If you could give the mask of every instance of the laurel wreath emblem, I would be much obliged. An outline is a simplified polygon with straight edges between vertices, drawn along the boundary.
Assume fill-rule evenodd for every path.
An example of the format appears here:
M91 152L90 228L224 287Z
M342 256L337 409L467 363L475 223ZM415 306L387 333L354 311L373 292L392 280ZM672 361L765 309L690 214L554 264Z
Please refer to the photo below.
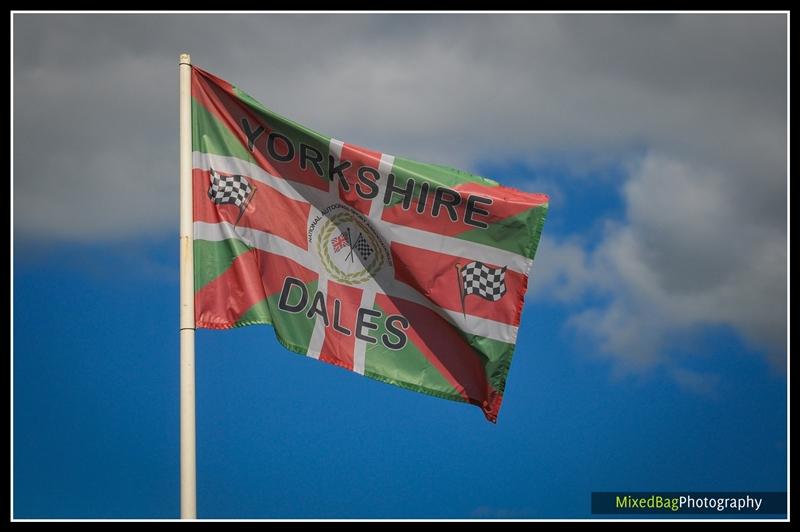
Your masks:
M317 246L323 266L335 280L350 285L362 284L370 279L383 265L387 261L384 247L374 242L376 236L373 230L365 223L347 212L340 212L330 217L317 236ZM375 254L372 260L365 265L365 269L358 272L347 273L340 269L333 261L327 243L339 225L349 222L354 223L360 230L364 236L372 241Z

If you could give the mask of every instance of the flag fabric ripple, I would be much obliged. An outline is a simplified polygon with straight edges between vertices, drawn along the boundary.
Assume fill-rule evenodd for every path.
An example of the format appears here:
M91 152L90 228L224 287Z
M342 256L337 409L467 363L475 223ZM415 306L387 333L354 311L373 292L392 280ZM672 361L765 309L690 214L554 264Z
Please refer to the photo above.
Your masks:
M257 324L271 324L281 344L291 351L391 384L438 397L478 405L491 422L497 419L515 346L528 279L548 207L548 196L504 187L492 180L449 167L413 161L327 137L274 113L233 85L194 66L192 70L193 211L196 327L222 329Z

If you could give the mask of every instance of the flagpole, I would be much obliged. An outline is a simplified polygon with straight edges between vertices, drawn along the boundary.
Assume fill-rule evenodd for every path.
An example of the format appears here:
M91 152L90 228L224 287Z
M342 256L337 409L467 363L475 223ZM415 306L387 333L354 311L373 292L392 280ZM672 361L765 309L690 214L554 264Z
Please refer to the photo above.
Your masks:
M189 53L181 53L179 61L180 87L179 91L180 210L180 470L181 519L196 519L196 444L195 415L195 326L194 303L193 248L192 166L191 109L191 62Z

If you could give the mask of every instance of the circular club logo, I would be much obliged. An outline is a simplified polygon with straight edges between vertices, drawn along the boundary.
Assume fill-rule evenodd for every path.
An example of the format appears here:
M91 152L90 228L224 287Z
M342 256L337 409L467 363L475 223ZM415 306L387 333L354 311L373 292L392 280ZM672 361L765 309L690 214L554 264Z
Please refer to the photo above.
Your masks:
M371 226L368 220L359 212L345 205L333 204L320 211L320 215L316 216L309 225L308 236L309 245L315 248L323 267L333 280L349 285L358 285L366 282L387 265L391 266L391 256L384 242Z

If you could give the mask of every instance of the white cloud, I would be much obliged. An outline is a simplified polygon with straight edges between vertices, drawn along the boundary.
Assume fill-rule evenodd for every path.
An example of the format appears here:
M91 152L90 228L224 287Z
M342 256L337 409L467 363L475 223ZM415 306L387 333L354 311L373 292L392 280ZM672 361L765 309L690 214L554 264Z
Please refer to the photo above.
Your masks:
M713 398L718 398L718 388L720 380L718 375L709 373L698 372L681 368L673 368L670 372L676 383L682 388L695 394Z
M580 298L588 291L598 286L600 281L596 276L596 272L589 263L590 255L583 246L575 241L560 241L544 232L541 238L531 273L532 281L529 287L529 298L535 299L541 294L563 302L569 302Z
M786 317L786 234L753 215L750 205L732 200L739 195L731 177L708 168L676 161L657 154L650 154L634 167L624 190L627 211L624 223L609 225L604 237L590 253L570 242L542 246L533 283L539 292L559 300L577 302L589 291L605 295L607 302L577 311L570 324L582 335L591 339L623 369L637 369L654 365L668 358L667 348L674 337L690 332L699 325L725 325L733 327L755 344L766 348L771 359L778 365L785 359Z

